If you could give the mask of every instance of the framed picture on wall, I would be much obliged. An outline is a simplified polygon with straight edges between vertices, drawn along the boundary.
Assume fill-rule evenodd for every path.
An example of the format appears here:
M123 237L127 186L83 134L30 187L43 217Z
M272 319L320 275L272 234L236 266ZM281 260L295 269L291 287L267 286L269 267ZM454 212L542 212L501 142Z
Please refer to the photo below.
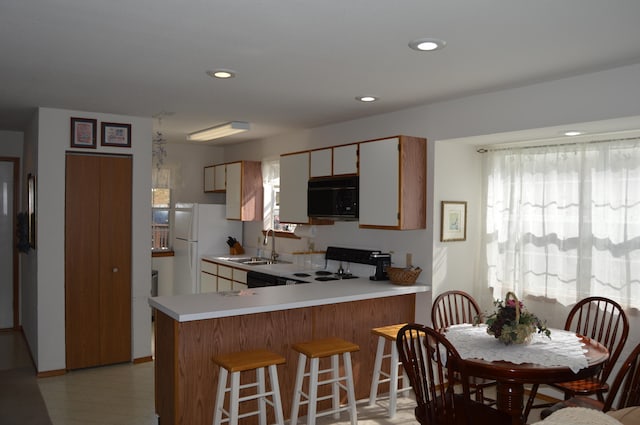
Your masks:
M97 119L80 118L72 117L71 120L71 137L70 146L73 148L91 148L95 149L97 144Z
M101 124L102 136L101 145L104 146L127 147L131 147L131 124L112 123L104 122Z
M441 235L440 239L442 242L459 241L466 241L467 210L467 202L461 201L441 201Z

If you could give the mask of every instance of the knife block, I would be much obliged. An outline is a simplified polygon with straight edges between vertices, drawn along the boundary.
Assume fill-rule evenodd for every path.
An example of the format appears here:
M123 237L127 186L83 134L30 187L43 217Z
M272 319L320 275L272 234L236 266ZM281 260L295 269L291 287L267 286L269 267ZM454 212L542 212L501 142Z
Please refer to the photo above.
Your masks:
M245 252L243 248L240 244L241 243L236 242L233 246L230 247L230 255L237 255L244 254Z

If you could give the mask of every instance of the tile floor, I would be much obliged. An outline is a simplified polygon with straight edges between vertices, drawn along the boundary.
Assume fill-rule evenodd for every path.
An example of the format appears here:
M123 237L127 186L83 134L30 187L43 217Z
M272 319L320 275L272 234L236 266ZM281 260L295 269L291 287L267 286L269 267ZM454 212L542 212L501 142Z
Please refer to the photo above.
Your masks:
M64 375L38 379L38 384L50 415L53 425L157 425L154 406L154 381L153 362L139 364L125 364L87 369L69 372ZM386 417L386 401L382 400L372 407L368 407L366 399L358 403L358 425L393 425L418 424L413 415L414 401L408 398L401 398L398 402L398 410L395 418L391 420ZM0 369L31 365L29 354L21 334L17 332L4 332L0 333ZM329 416L318 420L318 425L337 424L349 424L348 415L344 412L338 421ZM538 419L535 410L529 420L530 424Z

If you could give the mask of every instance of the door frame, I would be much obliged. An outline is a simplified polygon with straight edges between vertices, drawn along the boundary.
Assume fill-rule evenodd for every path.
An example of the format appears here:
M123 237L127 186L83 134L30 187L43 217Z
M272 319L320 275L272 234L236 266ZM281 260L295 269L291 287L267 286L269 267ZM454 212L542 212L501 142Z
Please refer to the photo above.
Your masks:
M12 251L13 277L12 287L13 321L13 329L17 331L20 327L20 283L19 255L17 247L18 239L16 228L18 209L20 197L19 198L21 184L20 175L20 158L16 157L8 157L0 156L0 162L8 162L13 163L13 177L14 181L13 190L13 213L12 211L13 225Z

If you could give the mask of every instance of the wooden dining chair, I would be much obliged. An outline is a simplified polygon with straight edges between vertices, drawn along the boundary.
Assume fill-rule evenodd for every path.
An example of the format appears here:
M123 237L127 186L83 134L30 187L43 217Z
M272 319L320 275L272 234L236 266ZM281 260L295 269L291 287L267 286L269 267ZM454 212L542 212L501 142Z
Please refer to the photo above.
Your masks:
M449 341L440 333L431 328L418 324L412 323L404 326L399 330L396 341L399 357L414 392L417 404L414 413L418 422L423 425L466 425L477 424L506 425L511 423L511 417L482 403L472 400L463 361ZM457 375L461 383L462 393L456 379L454 375Z
M606 347L609 352L609 358L598 374L590 378L574 381L558 383L550 385L564 393L565 400L575 396L586 396L595 395L600 402L604 404L604 395L609 389L607 381L626 342L629 331L629 322L621 306L616 302L604 297L588 297L578 302L571 310L567 318L564 329L590 338L597 341ZM526 419L531 409L537 407L549 407L551 403L534 404L539 385L535 383L532 387L524 412L524 418Z
M579 407L592 408L606 413L611 410L618 410L629 407L640 406L640 342L622 364L608 392L604 402L589 397L577 396L555 404L553 407L543 410L540 415L542 420L554 412L562 408L569 407ZM617 399L617 402L614 409L614 404Z
M467 323L474 323L475 317L480 315L480 307L474 298L466 292L459 290L451 290L440 294L434 300L431 313L432 325L434 329L439 330L453 325Z
M433 328L437 330L443 329L452 325L468 323L474 323L475 318L479 316L481 312L478 304L474 298L466 292L459 290L449 290L437 296L433 303L431 314L432 324ZM475 377L471 377L469 383L477 401L482 402L486 402L491 405L495 403L494 399L484 397L484 389L496 385L496 381Z

